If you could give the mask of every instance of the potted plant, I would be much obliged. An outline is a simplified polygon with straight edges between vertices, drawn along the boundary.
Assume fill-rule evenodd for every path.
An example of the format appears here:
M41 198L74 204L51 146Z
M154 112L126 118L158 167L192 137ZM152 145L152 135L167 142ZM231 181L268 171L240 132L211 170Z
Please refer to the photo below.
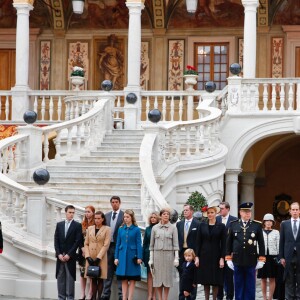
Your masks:
M196 192L192 192L187 201L186 204L193 206L194 210L194 216L197 218L202 218L202 213L207 210L207 203L206 198L202 195L204 194L197 192L199 191L194 191ZM180 218L181 220L183 217L183 211Z
M185 79L185 83L188 87L187 90L194 90L193 87L197 82L198 74L195 67L188 65L187 66L187 70L185 70L183 74Z
M84 70L83 68L78 66L74 66L72 72L71 71L71 76L70 78L73 85L75 85L74 91L78 91L80 90L80 86L84 84Z

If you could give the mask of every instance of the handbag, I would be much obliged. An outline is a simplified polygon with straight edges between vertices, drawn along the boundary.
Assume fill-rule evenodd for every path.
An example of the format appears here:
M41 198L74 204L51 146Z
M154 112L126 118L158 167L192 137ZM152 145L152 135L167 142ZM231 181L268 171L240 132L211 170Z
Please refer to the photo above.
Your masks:
M147 280L147 275L148 271L147 273L147 268L144 263L143 261L140 266L141 266L141 278Z
M100 267L98 266L88 266L86 275L89 277L96 278L100 277L101 271Z

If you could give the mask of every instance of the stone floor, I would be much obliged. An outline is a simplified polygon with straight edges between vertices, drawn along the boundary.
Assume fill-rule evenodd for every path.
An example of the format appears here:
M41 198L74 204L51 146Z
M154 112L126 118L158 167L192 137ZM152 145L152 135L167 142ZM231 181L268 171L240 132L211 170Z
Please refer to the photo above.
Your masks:
M257 282L256 295L256 300L261 300L263 299L262 296L260 284L260 283L259 279ZM34 299L24 298L17 298L13 297L3 296L0 295L0 300L32 300ZM199 284L198 290L198 294L196 299L199 300L204 300L204 295L203 286L202 288ZM147 300L145 299L134 299L137 300ZM50 300L48 299L40 299L43 300ZM178 300L176 299L168 299L171 300ZM114 300L116 299L112 299L110 300ZM212 300L212 297L211 298Z

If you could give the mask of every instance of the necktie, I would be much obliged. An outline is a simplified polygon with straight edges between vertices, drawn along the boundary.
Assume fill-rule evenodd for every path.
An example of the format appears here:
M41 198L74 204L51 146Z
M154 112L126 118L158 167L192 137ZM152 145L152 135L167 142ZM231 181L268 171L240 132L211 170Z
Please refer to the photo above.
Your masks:
M65 224L65 238L66 236L69 228L70 222L70 221L66 221Z
M222 223L225 224L226 224L226 217L222 217Z
M190 221L186 221L185 224L185 229L186 233L188 233L189 227L189 225Z
M246 227L247 223L246 221L244 222L242 223L244 223L244 227Z
M293 234L295 239L296 239L297 233L297 225L296 224L297 220L292 220L294 221L293 228Z
M113 212L112 220L115 220L116 216L117 213L115 212Z

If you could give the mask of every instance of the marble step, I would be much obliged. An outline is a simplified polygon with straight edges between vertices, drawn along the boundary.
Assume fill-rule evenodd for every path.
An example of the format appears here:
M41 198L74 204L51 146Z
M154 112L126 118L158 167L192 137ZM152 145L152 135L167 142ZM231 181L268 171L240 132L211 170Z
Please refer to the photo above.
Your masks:
M67 189L87 188L87 185L89 189L107 190L118 191L116 190L124 191L134 189L140 190L142 184L138 183L123 183L123 180L121 183L117 182L111 183L104 183L98 182L94 183L88 182L71 182L73 181L60 182L62 181L56 182L55 179L51 178L51 180L45 186L50 188ZM19 181L19 183L28 187L35 187L37 186L35 182L31 181Z
M120 161L106 161L108 160L103 161L99 161L93 157L95 159L87 160L88 159L82 160L68 160L65 162L67 166L76 166L83 165L87 167L94 166L94 167L98 166L102 167L103 166L120 167L124 167L128 166L133 167L140 168L139 166L139 162L138 160L134 161L128 161L124 160Z
M105 139L101 144L100 148L101 147L105 147L104 148L110 147L114 147L113 151L114 150L118 148L114 148L116 147L121 148L140 148L141 142L131 141L127 141L121 142L117 140L114 142L107 142Z
M110 150L95 150L90 152L90 153L93 157L94 155L97 156L114 157L137 157L138 159L139 153L139 148L138 150L134 152L126 151L121 152L117 152Z
M114 176L108 177L103 176L101 177L99 176L96 178L91 175L88 177L77 176L75 177L65 176L62 173L60 177L56 174L50 174L50 178L49 183L66 183L81 184L115 184L119 182L123 183L124 184L140 184L141 181L140 176L130 177L129 176L121 177Z
M145 132L144 130L129 130L123 129L121 130L114 130L110 133L107 133L106 136L112 136L110 135L116 136L120 135L124 136L125 135L133 135L139 137L143 137Z
M140 196L130 196L113 193L111 193L108 195L91 195L79 194L77 193L76 195L70 194L59 194L58 197L59 199L67 202L78 203L89 203L93 205L92 203L106 203L107 201L108 205L110 205L109 201L111 197L111 196L116 195L120 197L121 199L122 204L126 204L127 205L131 204L131 207L136 207L136 208L140 207ZM80 204L81 206L84 204Z
M120 163L132 162L137 163L139 162L139 158L138 156L126 157L108 156L102 157L104 156L98 155L96 154L98 153L93 153L93 156L81 156L80 159L82 161L101 162L107 162L105 163L111 162L115 163L122 162Z
M140 197L141 193L140 189L129 189L131 188L125 189L118 189L120 190L114 189L92 188L88 187L84 188L80 187L76 188L74 187L71 189L67 187L66 188L62 187L59 187L58 190L59 190L59 194L70 195L82 195L91 196L89 195L96 196L100 196L98 197L105 196L110 196L114 193L118 195L133 196L135 196Z
M144 137L140 137L140 138L134 135L107 135L104 137L104 141L109 142L114 142L118 141L120 142L129 141L142 142L143 138Z
M111 165L105 165L97 166L93 165L93 166L88 165L84 165L85 163L83 162L78 164L75 166L71 165L59 165L47 166L47 169L50 173L59 171L72 172L78 172L76 171L82 172L86 171L87 172L95 172L99 171L111 173L121 172L119 173L127 172L131 173L132 172L136 173L140 173L140 169L138 165L137 166L125 165L127 166Z
M138 154L140 150L140 147L116 147L112 149L111 147L104 147L100 146L96 148L96 151L103 152L107 152L111 153L112 151L117 154L120 153L136 153Z

